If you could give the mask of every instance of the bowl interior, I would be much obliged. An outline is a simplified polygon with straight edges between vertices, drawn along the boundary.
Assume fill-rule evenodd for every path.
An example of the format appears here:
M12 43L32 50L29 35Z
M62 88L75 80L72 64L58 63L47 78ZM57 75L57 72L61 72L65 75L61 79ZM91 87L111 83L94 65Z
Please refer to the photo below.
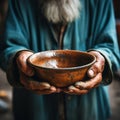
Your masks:
M86 52L82 52L73 50L53 50L49 51L39 52L34 54L29 57L28 62L33 66L45 68L52 68L56 69L61 68L70 68L79 67L88 66L94 63L95 61L95 57L91 55Z

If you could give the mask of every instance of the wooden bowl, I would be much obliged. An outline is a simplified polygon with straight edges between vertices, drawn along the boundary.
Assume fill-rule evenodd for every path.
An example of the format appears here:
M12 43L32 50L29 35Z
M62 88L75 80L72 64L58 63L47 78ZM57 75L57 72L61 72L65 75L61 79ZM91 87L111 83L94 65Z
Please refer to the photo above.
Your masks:
M53 85L57 87L65 87L75 83L75 82L80 81L85 79L87 75L86 76L87 71L96 60L95 56L92 55L86 52L83 52L75 50L52 50L48 51L45 51L36 53L30 56L27 60L28 64L33 67L35 71L35 75L39 78L40 81L46 81Z

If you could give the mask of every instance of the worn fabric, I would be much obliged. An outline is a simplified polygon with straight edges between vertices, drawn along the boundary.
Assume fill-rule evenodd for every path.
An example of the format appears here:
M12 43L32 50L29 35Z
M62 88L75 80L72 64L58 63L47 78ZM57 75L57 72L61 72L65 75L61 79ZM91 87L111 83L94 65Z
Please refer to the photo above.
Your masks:
M105 120L109 117L110 113L109 100L108 91L108 87L102 85L90 91L88 94L76 96L76 95L61 94L41 95L37 95L33 93L22 88L14 88L13 93L13 108L15 119L16 120L62 120L62 114L65 114L65 120ZM115 23L112 2L112 0L81 0L82 6L80 17L71 23L68 24L63 40L63 49L71 49L83 51L93 50L97 50L102 53L108 62L108 66L104 74L105 76L108 75L108 70L115 71L119 66L119 52L116 37ZM5 71L9 66L10 59L17 51L24 50L31 50L35 52L39 52L41 51L58 49L59 45L53 30L51 23L47 22L42 16L38 8L37 0L9 0L9 10L6 24L5 39L0 44L0 65ZM64 113L61 114L60 107L61 97L64 104ZM15 73L12 74L15 75Z

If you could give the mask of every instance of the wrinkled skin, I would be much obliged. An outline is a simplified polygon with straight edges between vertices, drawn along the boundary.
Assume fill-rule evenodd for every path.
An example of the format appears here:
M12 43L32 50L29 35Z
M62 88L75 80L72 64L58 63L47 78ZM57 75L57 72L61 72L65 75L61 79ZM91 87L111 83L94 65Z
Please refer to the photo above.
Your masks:
M59 88L54 87L56 86L51 86L49 83L45 82L38 82L34 80L33 80L32 76L34 75L34 70L29 66L28 65L26 61L29 56L33 54L32 52L28 51L22 51L18 53L20 54L19 55L16 60L18 66L20 77L20 81L24 86L25 88L38 94L49 94L63 92L73 95L79 95L88 93L90 90L96 87L101 83L102 79L102 73L104 69L105 63L105 59L99 52L95 51L90 51L89 53L94 55L96 57L96 61L88 71L88 74L89 80L88 80L84 82L80 81L81 82L76 82L75 84L63 89Z

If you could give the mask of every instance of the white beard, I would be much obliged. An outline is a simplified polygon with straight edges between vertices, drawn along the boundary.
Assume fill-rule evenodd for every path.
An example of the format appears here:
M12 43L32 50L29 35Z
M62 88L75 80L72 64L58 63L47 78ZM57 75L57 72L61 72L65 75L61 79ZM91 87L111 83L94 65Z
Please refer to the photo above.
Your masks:
M80 16L80 12L81 6L80 0L39 0L40 8L42 13L48 21L56 24L57 23L66 23L74 21L74 20Z

